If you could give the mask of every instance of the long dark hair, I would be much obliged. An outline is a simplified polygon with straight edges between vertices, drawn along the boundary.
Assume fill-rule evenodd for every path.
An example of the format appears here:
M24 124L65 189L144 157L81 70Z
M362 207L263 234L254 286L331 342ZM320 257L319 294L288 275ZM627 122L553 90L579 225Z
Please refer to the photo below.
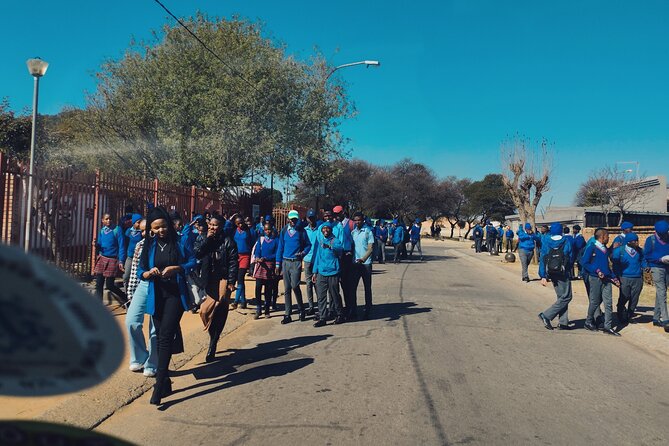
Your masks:
M167 239L167 243L174 244L178 244L178 235L174 227L173 221L166 209L163 207L154 207L149 212L146 219L146 229L144 239L145 240L140 259L140 267L146 271L149 269L149 253L155 241L155 237L151 236L151 232L150 229L152 222L162 219L166 220L168 230Z

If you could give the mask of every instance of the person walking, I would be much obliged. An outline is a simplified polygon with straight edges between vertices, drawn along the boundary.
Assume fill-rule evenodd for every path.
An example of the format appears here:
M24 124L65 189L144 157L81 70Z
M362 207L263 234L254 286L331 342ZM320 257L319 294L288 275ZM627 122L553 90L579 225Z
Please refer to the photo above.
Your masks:
M215 214L210 217L207 227L207 233L199 234L194 245L194 255L200 262L200 279L203 284L207 297L200 306L200 314L205 330L209 335L209 345L205 360L205 362L214 362L218 342L223 331L229 312L229 299L232 292L235 288L235 282L238 278L238 262L237 244L230 236L226 235L223 229L225 222L225 218ZM222 294L220 288L224 286Z
M473 232L473 236L475 248L475 252L477 253L481 253L482 251L482 245L484 232L478 222L477 223L474 228Z
M144 376L155 377L157 366L157 338L153 319L149 318L148 332L149 336L148 349L143 329L146 306L148 295L148 282L140 280L137 276L137 270L145 239L141 238L136 244L131 260L131 265L127 269L130 273L128 284L126 290L130 300L125 319L125 323L128 335L130 359L129 370L133 372L143 371ZM143 238L146 232L146 219L140 218L138 228Z
M521 264L521 275L522 281L529 283L530 281L528 271L528 266L532 259L533 258L536 245L536 237L532 229L532 225L529 223L525 223L524 227L521 227L517 232L519 242L517 248L519 257Z
M421 220L417 218L411 226L409 230L409 237L411 246L409 256L412 257L414 249L417 247L420 257L420 261L423 261L423 256L421 244Z
M663 326L665 331L669 331L669 315L667 311L667 289L669 286L669 224L666 220L657 221L654 227L655 233L647 238L645 243L643 252L645 260L646 270L651 273L655 287L656 295L653 318L653 326Z
M607 334L620 337L620 333L613 330L612 317L612 283L619 287L619 282L609 267L609 251L607 247L609 240L609 234L607 230L603 228L597 228L595 232L595 243L588 245L584 252L584 267L588 274L590 286L589 303L587 316L585 324L585 328L592 331L597 330L595 319L595 314L601 303L604 302L605 314L604 326L603 331Z
M496 243L497 235L497 231L492 224L493 223L488 222L486 226L486 244L489 255L495 255L497 247Z
M644 263L643 252L639 246L638 235L631 232L625 235L624 244L613 249L612 257L614 272L620 279L619 299L617 305L617 314L619 322L626 326L634 316L639 301L639 297L643 287L643 267Z
M374 244L374 237L370 229L364 225L364 215L358 211L353 218L355 226L351 234L353 242L353 280L352 297L351 302L347 303L347 312L346 316L347 320L357 320L357 288L361 278L363 282L365 300L365 305L363 313L363 319L370 319L372 308L372 256Z
M574 225L572 228L573 245L572 262L572 277L577 279L581 279L583 273L581 263L581 259L586 243L586 241L581 232L581 225ZM576 268L574 273L574 267Z
M505 243L506 247L505 252L507 253L511 252L515 252L515 249L513 241L514 239L514 233L510 226L506 226L505 237L506 237L506 241Z
M252 230L246 224L244 220L241 216L237 216L234 221L236 228L234 232L234 240L237 246L238 260L238 271L236 292L234 302L231 306L231 309L235 310L238 306L243 309L247 308L245 289L245 277L250 265L251 252L255 242L255 237Z
M394 248L394 259L393 263L399 263L401 258L401 249L404 244L404 230L403 226L399 225L398 220L394 219L393 222L394 229L393 230L393 236L392 241Z
M109 212L102 215L102 226L98 233L95 245L98 255L96 259L94 271L95 279L95 288L96 296L102 301L104 288L110 291L120 305L125 305L128 303L126 294L115 284L115 279L124 271L125 249L123 232L121 226L116 226L112 228L112 220Z
M315 315L314 300L314 293L315 285L312 279L313 272L312 271L312 266L313 250L311 250L303 257L304 264L306 291L308 304L307 315ZM316 212L311 208L307 213L307 226L304 228L308 237L309 241L313 247L319 233L319 227Z
M376 228L375 236L375 240L377 248L377 263L384 264L386 259L385 246L387 242L388 238L388 229L386 223L384 219L378 219L379 224Z
M497 229L497 246L496 251L497 253L501 253L504 247L504 240L505 232L504 228L502 224L500 224Z
M561 223L553 223L550 227L550 236L544 239L540 253L539 274L542 286L547 286L548 279L552 282L556 296L556 302L538 315L547 329L554 330L551 321L559 315L559 329L569 330L568 306L572 299L572 287L568 272L568 267L571 256L572 245L563 234L563 229Z
M156 381L150 401L152 405L159 405L162 398L171 393L171 383L168 370L173 350L183 350L174 344L180 331L179 325L183 312L189 310L187 285L185 275L197 265L193 252L179 244L176 232L167 211L160 206L151 209L147 217L147 232L136 275L143 281L148 282L146 313L152 316L157 336L158 358Z
M128 286L131 275L132 264L136 246L143 236L140 227L140 222L143 217L139 214L132 214L130 221L131 221L131 225L125 232L124 242L126 247L125 250L125 258L123 278L124 288L129 299L133 296L128 291Z
M256 281L255 291L256 309L255 319L259 319L263 309L262 302L262 292L264 287L265 300L264 313L266 319L270 319L270 308L274 301L274 286L278 278L276 274L276 255L278 248L278 243L277 236L274 229L270 223L266 223L264 229L264 234L256 242L254 255L255 259L255 265L253 275Z
M345 318L339 288L340 260L343 250L341 241L332 234L333 222L327 221L320 226L321 232L312 246L313 256L312 276L311 281L315 284L318 297L319 319L315 322L314 327L320 327L325 326L331 311L335 314L334 324L340 324L345 322ZM328 294L330 299L330 305L328 305Z
M291 314L292 312L292 294L295 294L300 321L306 320L306 313L304 309L302 296L300 288L302 261L304 255L308 254L311 247L308 237L304 229L297 226L299 215L297 211L291 210L288 214L288 223L281 231L278 238L278 247L276 257L276 274L278 275L282 273L285 287L285 316L280 323L285 324L292 322Z

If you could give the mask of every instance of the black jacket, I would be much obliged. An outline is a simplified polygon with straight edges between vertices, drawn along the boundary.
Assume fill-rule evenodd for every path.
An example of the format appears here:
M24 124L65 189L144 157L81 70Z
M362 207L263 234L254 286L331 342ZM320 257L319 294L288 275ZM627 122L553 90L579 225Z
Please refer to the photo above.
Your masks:
M196 258L200 261L199 267L195 273L193 278L198 286L205 287L206 285L225 280L230 284L234 284L237 278L238 270L238 253L236 244L232 238L222 234L218 236L209 238L200 234L194 242L194 251Z

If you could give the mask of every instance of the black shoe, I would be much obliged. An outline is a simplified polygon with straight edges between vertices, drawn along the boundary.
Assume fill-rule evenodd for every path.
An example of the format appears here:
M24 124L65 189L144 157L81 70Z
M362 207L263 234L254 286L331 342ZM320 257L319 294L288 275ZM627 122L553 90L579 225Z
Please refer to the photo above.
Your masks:
M305 321L306 319L306 312L304 311L300 311L299 316L299 321Z
M268 308L266 308L264 314L266 319L269 319L271 317L270 313L270 309Z
M530 279L526 277L527 278L522 278L522 281L527 282L529 283L530 281Z
M652 322L653 326L662 326L662 325L659 320L655 320L655 318Z
M571 327L568 325L563 324L559 324L557 328L560 330L571 330Z
M339 325L337 324L342 324L346 322L346 319L342 316L337 316L335 320L334 319L334 324Z
M603 331L604 333L609 335L616 336L620 337L621 336L620 333L619 333L614 330L609 328L605 328Z
M314 316L316 312L314 308L309 308L306 312L307 315L310 316Z
M363 320L369 320L371 317L371 311L364 310L362 317Z
M584 328L590 331L597 331L597 327L592 324L593 323L586 322L585 321Z
M255 313L254 318L254 320L258 320L259 319L261 315L261 311L259 310L258 309Z
M154 386L152 396L151 394L150 403L152 405L160 405L161 403L162 391L162 386L159 386L157 382Z
M555 329L554 328L552 325L550 320L545 317L543 313L540 313L538 316L541 320L543 323L546 329L551 330Z
M290 316L283 316L285 317L281 320L281 324L287 324L292 322L292 320Z
M161 393L162 398L168 397L169 396L173 393L172 386L172 382L169 378L165 378L162 388L162 395Z
M242 303L240 306L241 309L247 309L247 305L246 303Z
M316 322L312 325L316 328L322 327L326 325L326 322L324 320L320 320Z

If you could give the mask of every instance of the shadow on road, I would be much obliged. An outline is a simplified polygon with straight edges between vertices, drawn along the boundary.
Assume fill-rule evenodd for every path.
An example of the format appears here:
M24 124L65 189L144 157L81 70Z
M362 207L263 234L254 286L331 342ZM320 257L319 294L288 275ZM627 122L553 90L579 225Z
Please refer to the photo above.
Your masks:
M432 307L417 307L417 304L413 302L396 302L394 303L386 303L376 304L373 306L372 319L387 319L388 321L397 320L402 316L424 313L432 311Z
M322 341L330 337L332 335L320 335L316 336L307 336L284 339L259 344L255 347L250 349L227 349L228 355L218 357L215 362L201 365L191 369L173 372L173 376L180 376L191 374L198 380L204 380L188 387L176 389L170 397L158 409L165 410L174 405L190 399L202 396L228 388L249 383L266 378L286 375L313 363L313 358L302 358L275 363L265 364L239 371L237 369L249 364L263 362L289 354L293 350ZM175 395L196 389L202 389L195 393L175 399L170 399Z

